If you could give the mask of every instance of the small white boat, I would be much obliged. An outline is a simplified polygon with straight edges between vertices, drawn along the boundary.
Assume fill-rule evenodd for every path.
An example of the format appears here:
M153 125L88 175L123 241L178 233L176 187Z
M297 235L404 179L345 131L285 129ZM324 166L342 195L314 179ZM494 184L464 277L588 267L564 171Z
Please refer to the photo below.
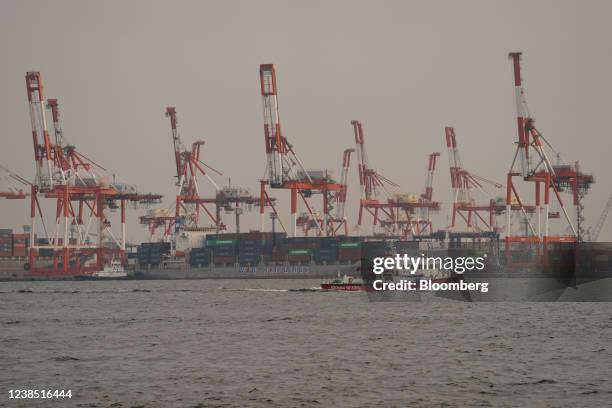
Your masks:
M94 278L105 279L119 279L127 277L127 273L124 269L120 261L115 259L113 259L109 265L105 267L102 271L93 272L91 276Z

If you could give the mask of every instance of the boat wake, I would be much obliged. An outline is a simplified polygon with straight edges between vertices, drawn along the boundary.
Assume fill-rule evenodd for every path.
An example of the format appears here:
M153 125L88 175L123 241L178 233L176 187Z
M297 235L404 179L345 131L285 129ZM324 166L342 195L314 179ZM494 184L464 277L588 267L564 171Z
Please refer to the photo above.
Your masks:
M234 291L261 292L286 292L291 291L288 289L282 289L262 288L242 288L238 289L232 288L220 288L221 290L230 291Z
M258 292L269 292L274 293L297 292L319 292L322 290L318 287L313 287L309 288L295 288L285 289L263 288L242 288L238 289L232 288L220 288L221 290L230 291L235 291Z

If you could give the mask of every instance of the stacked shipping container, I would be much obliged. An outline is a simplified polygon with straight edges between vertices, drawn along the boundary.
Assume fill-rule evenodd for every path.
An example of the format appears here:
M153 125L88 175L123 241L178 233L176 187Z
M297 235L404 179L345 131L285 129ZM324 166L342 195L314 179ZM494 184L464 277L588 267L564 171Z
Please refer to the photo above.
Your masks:
M338 256L338 260L344 263L357 261L361 259L361 245L362 243L359 237L346 237L346 239L339 243Z
M226 234L211 234L206 236L204 246L190 249L187 261L191 267L206 267L212 264L219 266L232 266L238 264L245 266L252 266L264 263L271 263L282 264L287 262L294 265L304 264L312 262L320 264L348 263L358 261L361 257L361 238L344 236L330 237L286 237L286 233L275 233L255 231L241 234L230 233ZM156 265L160 263L163 255L170 252L169 244L153 243L144 243L139 247L137 255L139 265Z
M252 265L259 264L261 259L262 247L262 241L258 239L239 239L238 245L239 263L245 265Z
M12 256L12 245L13 240L12 235L12 230L8 229L0 229L0 257L8 257Z
M189 263L191 267L202 267L209 266L211 262L211 252L209 248L191 248L189 255Z
M143 243L138 249L137 255L138 263L141 265L150 265L155 266L160 264L163 255L168 255L170 252L170 243L160 242L162 243Z
M28 255L29 241L29 234L23 233L13 233L13 230L9 229L0 229L0 257L24 257Z
M27 253L27 249L29 246L29 234L13 234L13 256L18 257L25 257Z

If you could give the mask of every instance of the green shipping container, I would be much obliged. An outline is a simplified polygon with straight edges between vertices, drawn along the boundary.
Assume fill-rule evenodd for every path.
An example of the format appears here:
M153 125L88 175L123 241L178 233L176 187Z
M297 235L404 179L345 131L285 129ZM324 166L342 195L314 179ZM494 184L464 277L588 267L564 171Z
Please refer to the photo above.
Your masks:
M207 240L206 243L207 246L222 246L235 245L236 241L237 240L216 240L212 239L214 240Z
M344 248L357 248L361 247L361 243L359 242L342 242L344 243L340 243L339 247Z
M291 249L293 250L289 250L288 253L290 255L309 255L313 252L312 251L311 249Z

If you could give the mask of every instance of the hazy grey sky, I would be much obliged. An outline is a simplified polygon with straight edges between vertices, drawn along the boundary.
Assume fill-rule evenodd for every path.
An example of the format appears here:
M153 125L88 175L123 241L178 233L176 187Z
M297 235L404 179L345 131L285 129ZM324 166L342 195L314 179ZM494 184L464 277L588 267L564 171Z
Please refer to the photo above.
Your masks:
M454 125L464 165L475 173L503 182L513 155L516 136L512 76L507 51L522 50L527 99L538 126L567 161L580 160L584 170L595 174L597 181L586 201L587 224L594 222L610 192L610 127L612 88L611 1L215 1L0 1L1 97L2 143L0 163L32 179L34 172L31 137L24 81L25 71L36 70L43 72L47 96L60 99L65 135L83 152L112 169L124 181L138 184L141 190L162 192L169 199L175 194L169 122L163 115L165 106L176 105L183 141L206 139L204 159L237 183L251 187L255 193L265 164L258 72L259 63L274 63L277 70L282 127L307 167L339 169L342 150L353 145L351 118L363 121L370 164L407 191L421 192L424 188L427 154L435 150L442 153L433 196L445 203L437 227L444 227L451 197L446 148L443 141L444 125ZM28 211L24 203L1 201L0 227L18 227L26 222ZM352 168L348 212L352 225L356 220L356 168ZM136 224L137 212L131 212L130 237L144 237L144 230ZM612 241L612 222L608 222L601 237ZM256 227L256 215L244 217L245 227ZM273 194L286 204L290 196L281 190Z

